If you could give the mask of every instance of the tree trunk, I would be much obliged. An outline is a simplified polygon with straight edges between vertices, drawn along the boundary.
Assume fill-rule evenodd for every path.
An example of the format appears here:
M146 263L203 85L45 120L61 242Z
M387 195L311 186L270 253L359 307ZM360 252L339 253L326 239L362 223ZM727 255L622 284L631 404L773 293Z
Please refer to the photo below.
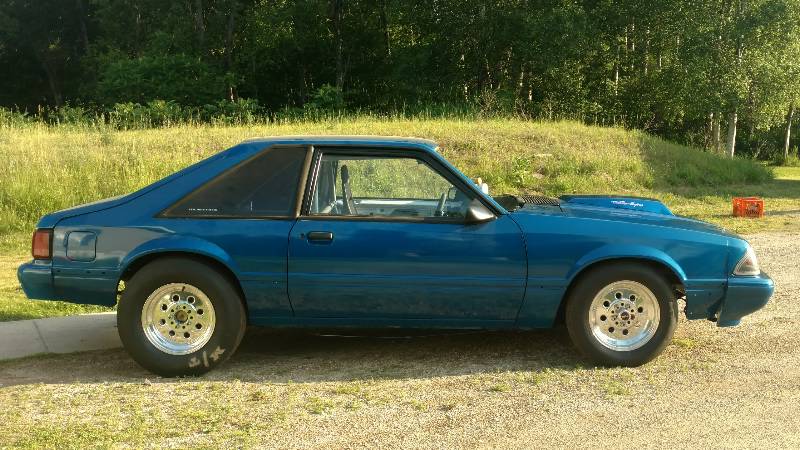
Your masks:
M385 55L387 59L391 56L390 34L389 32L387 15L386 10L386 0L380 0L380 18L381 26L383 33L385 49Z
M195 31L197 32L198 48L201 53L205 53L205 28L203 12L203 4L202 0L194 0L193 15Z
M794 112L794 104L792 103L789 108L789 111L787 115L787 123L785 135L784 148L784 160L788 159L789 155L791 136L791 130Z
M61 107L63 104L63 99L57 83L55 71L51 64L48 60L46 55L40 55L39 57L41 65L47 75L48 83L50 89L54 104L57 107Z
M735 145L737 129L738 115L735 109L732 112L728 113L728 126L727 135L726 152L729 157L733 158L735 154Z
M135 17L135 27L134 34L135 38L136 54L139 55L141 54L143 38L142 40L142 19L141 12L138 5L134 4L133 7L136 12Z
M712 112L708 114L708 121L705 138L705 148L711 150L713 143L713 133L714 117L714 113Z
M343 0L331 0L331 6L330 15L333 22L333 31L335 43L335 54L336 76L336 85L337 89L342 90L344 81L343 42L341 27L343 3Z
M713 113L712 132L712 148L715 153L719 153L720 149L721 137L721 129L720 125L721 119L721 113Z
M228 72L232 71L233 65L233 57L234 37L237 9L236 0L231 0L228 12L228 17L225 34L225 65ZM232 102L238 98L236 87L231 83L228 87L228 99Z
M630 28L630 50L631 56L629 62L630 62L630 66L629 70L632 75L635 71L636 50L635 31L635 23L631 23Z
M620 73L620 46L618 42L616 48L616 53L614 65L614 95L616 99L618 92ZM627 34L626 39L627 41Z
M523 99L525 83L525 75L526 77L525 68L525 62L520 65L519 77L518 75L515 97L518 103Z
M78 15L80 24L80 29L81 39L84 49L84 54L89 54L89 43L88 32L86 22L86 13L85 6L83 0L77 0Z
M232 55L233 57L233 45L237 11L237 5L235 0L231 0L228 12L228 17L225 35L225 55L226 69L230 71L233 65Z
M645 45L643 59L643 70L645 78L648 74L649 70L649 64L650 42L650 29L646 27L645 34Z

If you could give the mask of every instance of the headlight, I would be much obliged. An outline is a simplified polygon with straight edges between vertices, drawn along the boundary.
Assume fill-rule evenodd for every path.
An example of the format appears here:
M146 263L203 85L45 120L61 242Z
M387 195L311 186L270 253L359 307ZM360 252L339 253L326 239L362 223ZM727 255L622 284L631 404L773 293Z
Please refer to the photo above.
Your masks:
M755 252L749 245L747 251L737 264L734 270L733 274L739 276L755 276L760 274L760 269Z

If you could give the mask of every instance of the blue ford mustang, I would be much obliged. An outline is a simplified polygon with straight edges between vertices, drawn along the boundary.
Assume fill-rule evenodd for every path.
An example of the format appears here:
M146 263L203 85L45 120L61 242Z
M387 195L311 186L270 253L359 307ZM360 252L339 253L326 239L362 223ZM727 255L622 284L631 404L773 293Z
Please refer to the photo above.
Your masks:
M41 218L33 237L33 261L20 266L18 276L27 296L34 299L66 299L79 303L118 306L118 330L126 349L141 366L165 376L201 374L222 363L237 349L247 324L270 326L333 326L513 329L547 328L564 322L577 348L595 363L607 365L640 365L657 356L670 341L678 320L678 299L685 298L685 316L730 326L767 303L773 291L773 281L760 270L754 252L746 241L711 224L673 215L663 203L645 198L570 195L559 198L491 196L441 157L432 141L406 138L321 136L317 137L278 137L246 141L133 193L49 214Z

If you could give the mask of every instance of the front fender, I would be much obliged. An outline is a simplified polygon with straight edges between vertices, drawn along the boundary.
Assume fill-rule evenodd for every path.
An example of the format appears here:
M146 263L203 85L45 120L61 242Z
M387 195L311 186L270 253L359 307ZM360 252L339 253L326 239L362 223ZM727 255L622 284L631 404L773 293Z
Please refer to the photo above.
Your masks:
M567 278L570 283L586 268L596 263L608 260L629 258L649 260L663 265L669 268L684 285L687 279L685 272L675 260L663 251L651 247L639 245L631 245L609 244L595 249L586 254L577 261L568 274Z

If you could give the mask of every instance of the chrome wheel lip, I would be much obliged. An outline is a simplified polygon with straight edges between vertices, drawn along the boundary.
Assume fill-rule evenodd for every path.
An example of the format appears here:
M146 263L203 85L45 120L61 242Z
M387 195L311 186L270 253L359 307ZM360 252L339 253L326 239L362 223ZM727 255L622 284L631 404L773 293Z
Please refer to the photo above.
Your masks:
M155 347L165 353L173 355L183 355L192 353L204 347L213 335L216 323L216 315L212 303L202 290L190 284L184 283L171 283L162 286L152 292L145 301L142 308L141 325L146 339Z
M660 306L654 293L646 286L638 282L630 280L620 280L607 285L600 290L591 302L587 317L589 328L594 338L603 346L613 351L633 351L647 344L654 336L658 328L660 320Z

